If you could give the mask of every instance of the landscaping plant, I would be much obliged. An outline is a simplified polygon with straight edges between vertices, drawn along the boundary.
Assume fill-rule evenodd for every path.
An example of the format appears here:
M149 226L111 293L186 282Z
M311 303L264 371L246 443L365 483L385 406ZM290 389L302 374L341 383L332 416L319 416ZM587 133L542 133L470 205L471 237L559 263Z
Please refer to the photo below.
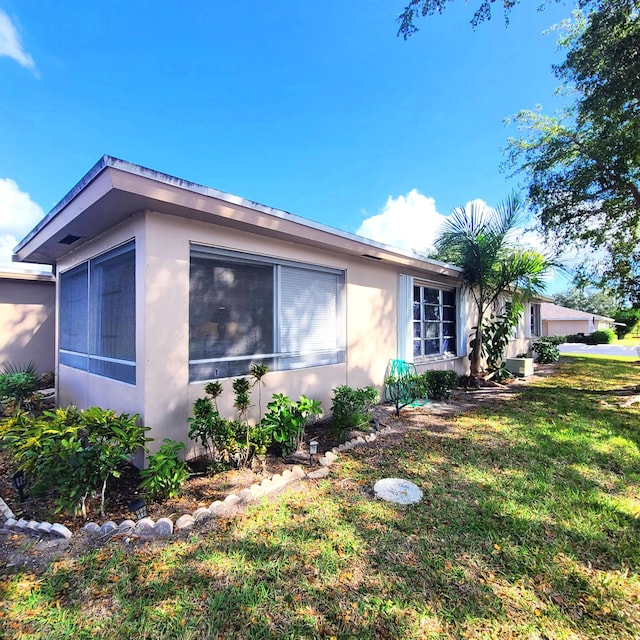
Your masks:
M188 465L179 458L179 452L185 449L184 443L165 439L158 452L149 456L147 462L147 468L140 470L141 481L140 486L148 497L152 500L162 500L175 497L179 494L180 488L189 476Z
M493 317L488 321L483 330L483 343L485 350L487 361L487 367L490 372L498 371L503 368L505 350L513 334L513 330L518 324L520 317L524 310L524 305L518 300L513 300L510 304L506 306L504 312Z
M320 401L310 399L305 396L300 396L297 402L293 402L285 394L275 394L267 407L267 411L262 421L263 428L268 436L280 448L280 453L284 456L300 449L305 436L305 428L309 419L322 413Z
M451 391L458 387L458 376L456 372L452 370L435 370L426 370L415 377L414 386L414 390L417 398L427 398L438 401L446 399L450 396Z
M355 389L345 384L333 389L332 408L333 424L335 432L340 439L344 439L347 431L351 429L357 429L369 423L373 415L372 411L373 407L379 400L379 391L371 386Z
M7 372L0 374L0 401L7 404L9 411L19 410L25 405L31 412L30 401L36 392L37 384L37 376L31 371L17 371L13 372Z
M262 400L261 396L262 386L266 386L266 384L262 379L268 372L268 366L261 364L255 363L250 366L250 374L254 381L252 386L258 386L258 399L259 419L260 423L262 420Z
M554 341L546 337L542 337L532 342L532 349L537 355L537 359L538 363L543 364L558 362L560 353L558 348Z
M118 414L114 411L95 407L79 412L74 406L45 413L41 417L33 418L22 412L18 412L5 423L2 432L2 445L10 448L21 470L34 477L34 493L53 489L57 492L56 501L58 511L67 510L87 516L87 500L93 493L100 493L100 513L104 515L105 493L109 479L120 475L120 467L139 447L146 450L145 444L148 440L144 434L148 429L138 424L138 415Z

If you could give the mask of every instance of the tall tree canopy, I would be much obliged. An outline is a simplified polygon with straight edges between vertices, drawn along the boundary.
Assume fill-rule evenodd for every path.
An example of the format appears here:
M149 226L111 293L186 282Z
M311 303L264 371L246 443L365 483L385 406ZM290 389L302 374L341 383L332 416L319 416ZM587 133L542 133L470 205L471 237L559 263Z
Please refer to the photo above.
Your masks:
M499 297L506 294L514 300L521 300L543 292L546 283L545 276L553 265L546 257L537 252L514 245L513 233L523 222L524 207L520 198L515 193L494 210L483 208L474 203L468 208L455 209L447 219L435 242L438 257L461 267L464 285L472 299L477 311L477 323L470 356L471 374L476 375L482 369L483 341L483 327Z
M554 302L558 305L591 313L607 317L613 317L619 307L618 299L604 291L594 289L575 287L571 287L565 291L554 295Z
M398 18L399 27L398 34L406 39L418 31L417 20L424 17L442 13L450 3L456 0L410 0ZM491 19L493 6L497 0L479 0L470 22L474 28L484 21ZM500 0L496 3L502 6L505 22L509 23L509 13L515 5L519 4L521 0ZM597 8L599 5L617 1L615 0L575 0L574 5L580 8L589 6ZM544 1L536 0L535 6L538 11L546 5ZM549 0L549 2L560 2L564 0Z
M542 230L559 244L577 243L590 249L579 270L579 279L605 284L622 298L636 305L640 304L640 0L612 0L574 23L562 43L567 49L566 61L554 69L557 75L573 93L576 102L558 116L546 116L539 111L522 111L515 117L524 137L509 139L508 163L524 176L532 206L539 216Z

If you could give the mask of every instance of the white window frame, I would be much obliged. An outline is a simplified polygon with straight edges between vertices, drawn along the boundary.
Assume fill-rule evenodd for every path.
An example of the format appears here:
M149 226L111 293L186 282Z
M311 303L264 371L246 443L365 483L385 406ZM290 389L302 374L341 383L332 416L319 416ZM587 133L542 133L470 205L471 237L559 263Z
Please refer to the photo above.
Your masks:
M541 303L530 303L529 325L530 337L533 338L537 338L542 336L542 328L541 307Z
M306 368L343 363L346 358L345 270L281 259L192 244L189 258L201 258L224 262L235 262L241 265L258 265L271 267L273 276L273 300L272 304L273 334L272 340L273 351L266 353L255 353L217 357L189 358L189 383L200 383L219 378L233 377L247 374L252 363L264 363L273 371L280 371ZM286 324L285 316L287 307L286 293L292 293L283 283L283 275L288 268L299 272L290 271L289 275L302 275L303 270L311 277L316 273L319 277L318 284L321 285L322 274L335 278L335 316L333 323L329 318L328 325L334 324L334 345L314 348L296 349L287 348L283 330ZM189 342L191 351L192 338L192 323L189 319ZM310 297L315 294L312 286L306 292ZM192 292L190 286L189 297L192 304Z
M460 320L458 308L459 298L456 289L418 280L414 280L412 288L411 297L412 321L411 346L412 361L417 362L456 356L459 344L458 335L460 330L459 325ZM439 349L437 353L428 354L424 353L425 341L430 339L425 334L426 324L439 324ZM424 317L425 290L437 291L438 303L432 303L439 308L439 320L429 320ZM413 315L413 310L416 303L415 296L415 288L420 290L420 319L416 320ZM444 308L453 309L453 320L444 320ZM452 294L454 300L453 305L444 303L444 293ZM444 349L445 340L452 340L455 346L453 351ZM453 324L454 330L453 335L445 334L444 327ZM420 323L420 338L415 337L414 327L416 323ZM415 354L415 344L419 341L421 354Z

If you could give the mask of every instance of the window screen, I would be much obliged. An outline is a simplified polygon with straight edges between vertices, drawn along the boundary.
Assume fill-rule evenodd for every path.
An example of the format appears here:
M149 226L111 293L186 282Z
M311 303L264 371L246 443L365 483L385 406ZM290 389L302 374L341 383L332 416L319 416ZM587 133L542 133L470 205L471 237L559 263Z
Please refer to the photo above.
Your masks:
M135 250L132 242L93 259L82 265L60 275L60 362L65 365L89 371L96 374L134 384L135 380Z

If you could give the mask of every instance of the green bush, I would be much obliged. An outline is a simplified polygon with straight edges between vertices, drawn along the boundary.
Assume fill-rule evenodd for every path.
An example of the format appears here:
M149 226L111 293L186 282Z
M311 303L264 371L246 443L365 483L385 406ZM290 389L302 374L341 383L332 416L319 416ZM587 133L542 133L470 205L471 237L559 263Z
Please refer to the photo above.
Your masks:
M614 313L614 318L616 322L621 323L614 328L619 338L621 338L630 333L640 332L640 309L628 308L626 309L620 309Z
M425 371L412 378L414 399L429 399L438 401L443 400L449 397L451 391L458 387L458 374L452 370L434 370Z
M285 456L298 449L303 441L307 422L309 418L319 415L322 411L320 402L316 400L311 400L302 395L296 403L283 394L275 394L272 399L267 405L267 411L262 421L262 425L266 433L279 449L281 454Z
M147 428L137 425L138 415L131 416L125 413L117 415L115 411L94 407L80 412L74 406L45 413L39 418L33 418L20 411L6 421L1 432L3 447L10 449L21 470L30 474L35 479L34 492L53 489L57 492L56 507L58 511L69 510L87 516L87 499L94 493L101 494L100 511L104 515L105 492L109 478L120 476L119 468L139 446L145 450L145 432Z
M343 439L349 429L357 429L368 424L373 416L372 410L374 405L379 401L379 391L371 386L355 389L345 384L334 389L331 410L333 418L333 428L339 439Z
M600 330L596 331L591 334L591 339L593 340L593 344L610 344L616 340L616 332L612 329L607 329L605 330Z
M146 495L153 500L162 500L175 497L179 494L180 488L187 479L189 475L187 464L179 458L179 452L185 449L184 443L165 439L158 452L149 456L146 468L139 471L142 478L140 485Z
M0 373L0 400L10 404L12 409L19 410L23 405L28 404L29 399L35 394L37 386L37 377L30 371Z
M543 337L532 342L532 349L537 355L537 361L542 364L554 363L559 360L560 353L557 346L551 338Z

